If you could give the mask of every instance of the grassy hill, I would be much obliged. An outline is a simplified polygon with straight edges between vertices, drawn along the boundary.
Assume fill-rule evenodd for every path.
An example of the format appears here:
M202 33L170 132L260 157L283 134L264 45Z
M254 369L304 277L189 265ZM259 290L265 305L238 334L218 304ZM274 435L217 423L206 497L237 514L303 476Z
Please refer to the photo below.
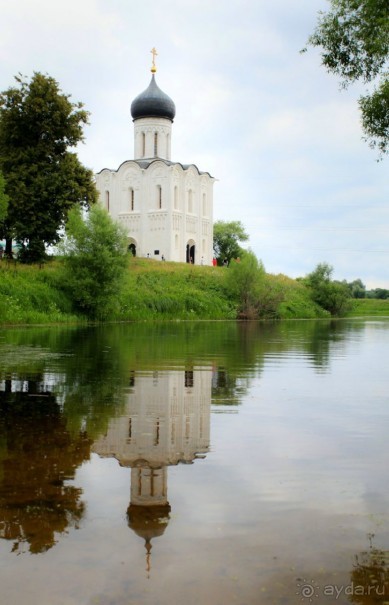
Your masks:
M230 297L225 284L227 268L202 266L165 262L129 257L127 270L110 321L206 320L232 320L237 318L236 303ZM4 260L0 262L0 325L13 325L55 323L78 323L87 322L86 318L73 310L71 301L63 289L61 280L62 266L60 260L53 259L42 267L22 265ZM329 316L311 301L308 290L303 284L285 276L265 274L265 291L269 297L274 296L278 302L275 309L264 311L264 317L284 319L324 317ZM363 300L357 302L352 315L389 315L389 301Z
M372 317L377 316L389 316L389 299L356 299L353 304L353 308L349 315L355 317L364 317L368 316Z

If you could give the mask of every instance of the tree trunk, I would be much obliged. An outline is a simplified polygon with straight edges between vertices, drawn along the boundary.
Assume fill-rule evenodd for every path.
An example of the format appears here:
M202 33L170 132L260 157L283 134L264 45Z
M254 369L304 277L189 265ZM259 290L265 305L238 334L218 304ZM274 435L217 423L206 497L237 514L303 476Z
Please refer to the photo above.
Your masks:
M5 256L9 258L12 258L12 238L6 238Z

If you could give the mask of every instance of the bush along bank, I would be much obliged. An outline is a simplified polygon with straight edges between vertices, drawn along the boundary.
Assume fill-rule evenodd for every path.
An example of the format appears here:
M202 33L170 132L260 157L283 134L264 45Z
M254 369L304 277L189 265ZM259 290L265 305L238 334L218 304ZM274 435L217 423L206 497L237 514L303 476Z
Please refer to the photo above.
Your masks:
M158 262L154 260L126 257L126 265L116 292L107 305L102 305L102 314L96 313L93 318L81 310L69 287L61 258L53 259L42 266L34 265L27 266L2 260L0 264L0 325L11 325L58 323L83 323L91 321L219 320L250 319L301 319L331 317L330 313L313 300L311 288L302 280L295 280L283 275L268 275L261 264L248 255L248 262L232 263L229 268L200 266L182 263ZM104 298L104 287L100 293ZM364 314L368 314L365 303Z

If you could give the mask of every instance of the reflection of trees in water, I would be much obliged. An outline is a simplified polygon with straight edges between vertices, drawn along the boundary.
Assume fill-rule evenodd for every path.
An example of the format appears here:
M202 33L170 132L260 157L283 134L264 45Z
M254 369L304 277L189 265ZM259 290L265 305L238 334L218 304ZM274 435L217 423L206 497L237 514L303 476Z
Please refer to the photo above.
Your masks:
M269 339L267 346L266 354L302 352L317 371L322 371L327 369L332 355L337 350L346 342L350 334L354 334L364 329L364 324L353 320L316 320L298 321L294 320L286 321L282 321L278 323L278 330Z
M211 395L212 399L212 404L225 406L232 405L237 405L240 403L240 399L247 390L249 385L247 379L243 380L229 372L227 368L219 367L213 371L212 384L212 391Z
M11 380L7 383L5 391L0 393L0 537L14 542L13 551L20 551L22 543L28 543L30 553L41 553L51 548L56 542L55 534L64 532L71 526L77 527L84 512L84 503L80 501L81 490L65 483L74 478L76 468L90 456L90 442L83 434L72 438L66 427L66 421L62 415L54 397L50 392L41 392L39 380L35 380L25 384L23 390L11 391Z
M125 390L131 387L131 371L151 371L182 367L187 373L187 380L190 381L189 369L198 366L213 366L215 374L212 389L213 403L236 404L247 391L252 377L260 374L267 359L284 354L300 352L310 360L314 368L321 370L327 367L333 348L346 338L349 332L363 329L363 323L342 321L321 320L317 321L249 322L190 322L151 324L144 323L75 328L43 328L5 332L6 339L0 347L0 379L15 373L23 376L46 372L51 374L51 391L56 394L67 418L69 430L75 433L84 429L93 438L105 432L110 418L121 413Z
M214 403L237 405L248 388L251 378L261 372L267 357L299 350L311 360L314 367L323 368L328 364L333 347L347 338L349 333L363 329L364 323L330 321L298 322L219 322L113 325L94 328L53 328L6 331L0 349L0 378L4 389L0 394L0 536L16 542L29 542L31 552L41 552L53 546L55 532L63 532L68 526L77 524L83 513L79 489L65 484L67 479L73 478L76 467L89 456L89 442L85 435L94 439L105 432L111 418L121 415L124 400L134 387L136 372L183 369L185 388L194 388L194 367L213 367L212 387L208 387Z
M370 546L369 550L356 555L354 567L350 575L351 582L349 600L354 603L362 605L375 605L379 603L383 604L389 601L389 551L375 548L371 542L375 535L370 535Z
M21 356L14 355L5 369L0 366L0 374L14 372L16 367L23 368L22 374L49 371L54 364L56 374L52 388L67 417L69 430L75 433L83 429L94 439L106 431L110 418L121 413L124 391L131 386L131 370L155 370L172 367L184 367L189 385L191 368L197 365L212 365L214 372L212 387L213 404L237 405L248 390L252 377L260 374L267 359L298 351L307 357L318 371L326 370L334 347L338 347L350 331L363 329L363 323L342 321L322 320L317 321L194 322L116 325L65 329L34 329L27 331L19 330L7 334L7 341L19 346Z
M91 328L51 329L46 328L41 330L17 331L7 334L8 344L0 348L2 359L0 365L0 381L12 376L22 381L38 375L44 375L49 381L50 389L56 396L67 419L68 430L76 434L81 430L87 430L91 437L104 432L110 418L120 411L123 386L128 379L126 361L115 346L115 340L109 331Z

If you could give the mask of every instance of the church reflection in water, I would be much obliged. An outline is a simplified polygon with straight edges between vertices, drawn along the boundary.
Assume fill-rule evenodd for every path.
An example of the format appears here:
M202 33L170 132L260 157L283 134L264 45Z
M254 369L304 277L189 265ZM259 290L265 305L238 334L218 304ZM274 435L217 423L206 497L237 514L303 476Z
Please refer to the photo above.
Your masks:
M168 500L167 479L167 466L192 463L198 458L203 458L210 449L210 408L212 377L212 370L208 367L197 367L186 371L157 371L149 374L143 373L131 375L125 415L112 419L105 435L94 443L92 450L103 457L115 457L122 466L131 467L131 497L127 512L129 527L139 536L145 540L148 570L150 565L151 540L163 534L168 524L171 507Z

